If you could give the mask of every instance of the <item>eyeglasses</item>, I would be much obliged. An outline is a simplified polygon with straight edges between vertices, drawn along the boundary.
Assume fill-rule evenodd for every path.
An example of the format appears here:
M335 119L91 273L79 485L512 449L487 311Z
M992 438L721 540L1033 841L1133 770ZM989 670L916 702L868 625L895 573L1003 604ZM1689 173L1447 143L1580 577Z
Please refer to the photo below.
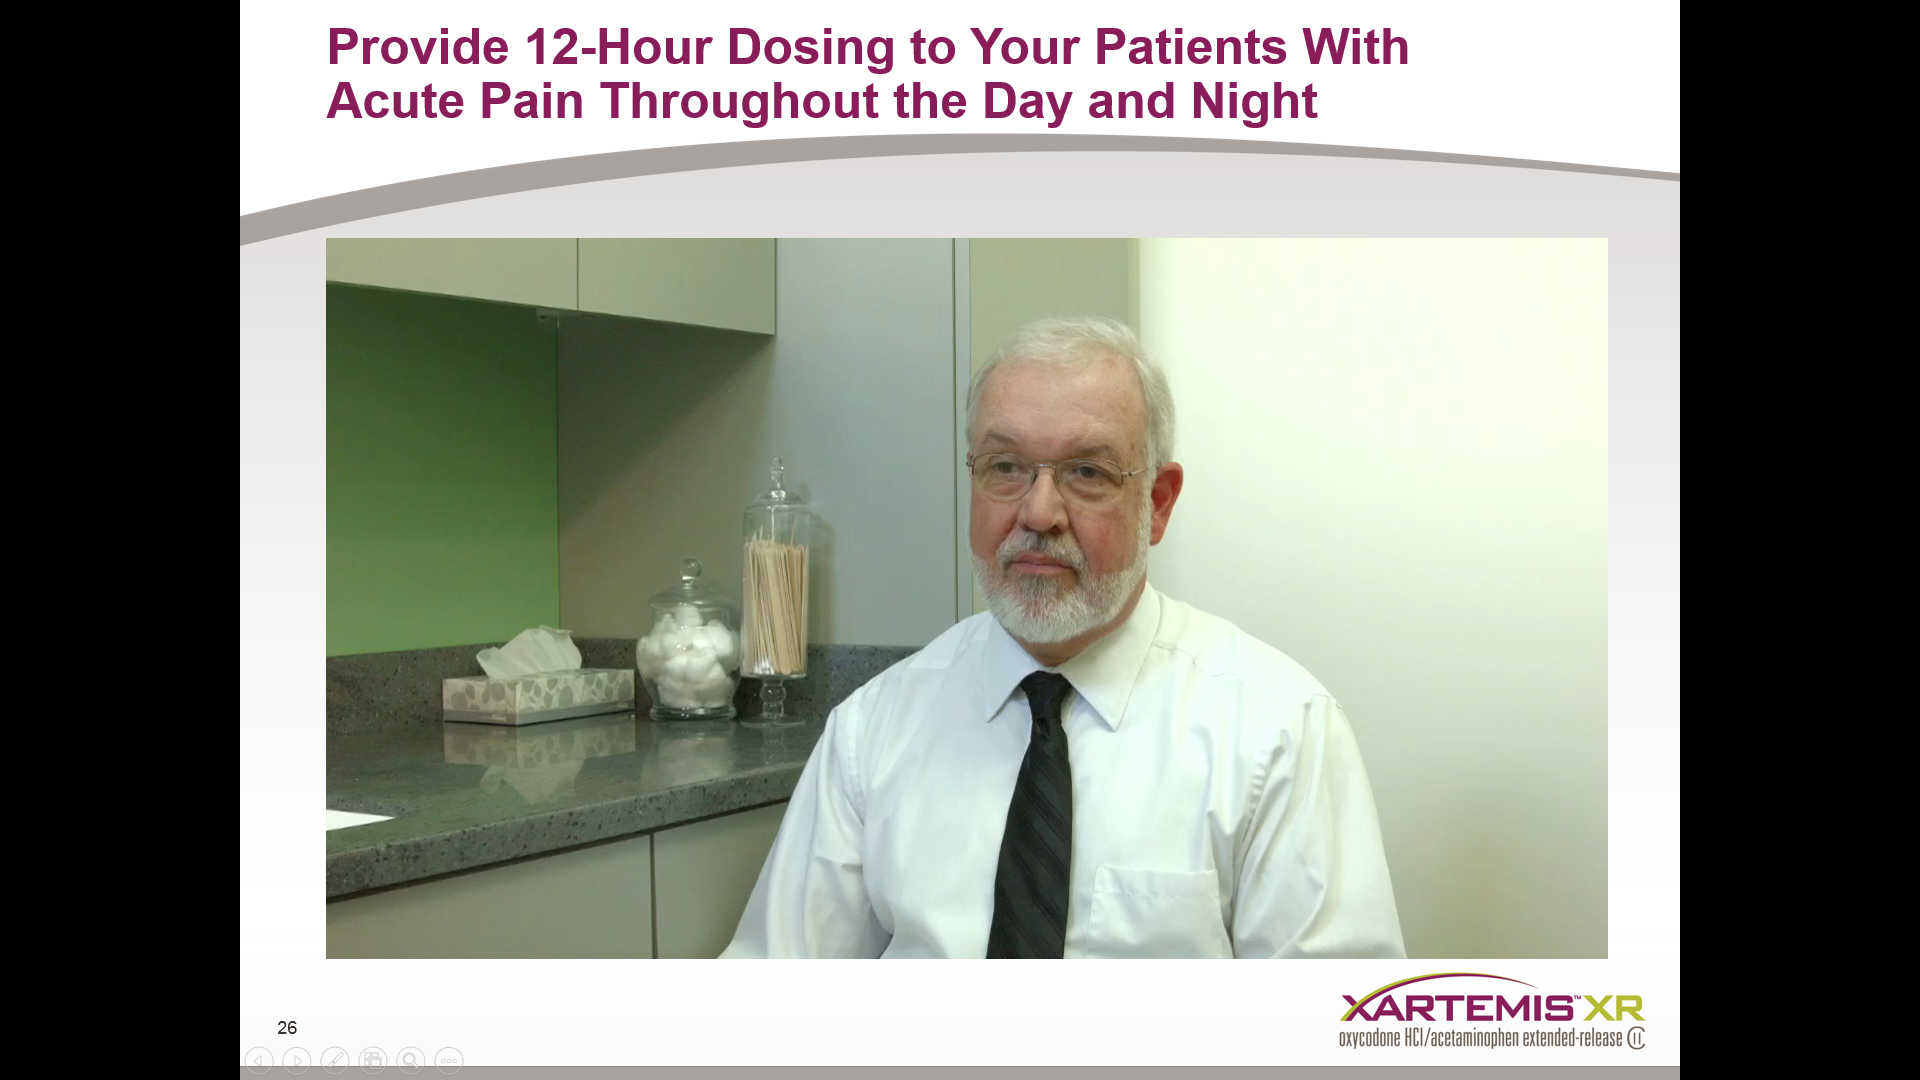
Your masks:
M1005 502L1023 499L1034 483L1040 469L1053 469L1056 485L1064 497L1081 505L1102 505L1117 497L1129 477L1144 472L1145 468L1123 471L1114 462L1097 459L1074 459L1051 463L1035 463L1011 454L968 455L966 462L976 487L991 500Z

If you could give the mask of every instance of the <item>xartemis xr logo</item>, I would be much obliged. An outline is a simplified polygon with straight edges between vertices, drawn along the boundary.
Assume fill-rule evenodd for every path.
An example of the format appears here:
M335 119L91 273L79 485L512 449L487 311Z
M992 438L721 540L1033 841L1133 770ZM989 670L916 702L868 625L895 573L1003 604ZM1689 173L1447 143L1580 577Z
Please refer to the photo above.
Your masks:
M1605 1021L1644 1020L1640 995L1589 995L1528 993L1539 988L1516 979L1484 973L1457 972L1422 975L1387 984L1359 998L1342 995L1348 1006L1341 1021L1365 1021L1494 1022L1514 1020L1536 1022ZM1471 992L1475 987L1441 981L1458 979L1485 980L1528 988L1514 991ZM1584 1018L1575 1010L1585 1009Z

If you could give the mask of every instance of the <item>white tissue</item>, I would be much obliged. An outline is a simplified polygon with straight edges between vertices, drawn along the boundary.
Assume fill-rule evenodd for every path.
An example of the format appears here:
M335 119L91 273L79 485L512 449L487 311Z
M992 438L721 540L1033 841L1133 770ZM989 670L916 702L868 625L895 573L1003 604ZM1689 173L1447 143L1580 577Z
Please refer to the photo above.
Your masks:
M524 631L502 647L483 650L476 656L485 673L492 678L512 678L527 675L581 669L581 655L577 646L571 641L571 631L540 627Z
M637 665L641 674L653 687L657 704L675 709L706 709L726 706L734 696L735 680L730 673L739 669L739 652L735 633L718 617L703 623L699 609L684 604L672 612L663 612L649 634L637 643Z

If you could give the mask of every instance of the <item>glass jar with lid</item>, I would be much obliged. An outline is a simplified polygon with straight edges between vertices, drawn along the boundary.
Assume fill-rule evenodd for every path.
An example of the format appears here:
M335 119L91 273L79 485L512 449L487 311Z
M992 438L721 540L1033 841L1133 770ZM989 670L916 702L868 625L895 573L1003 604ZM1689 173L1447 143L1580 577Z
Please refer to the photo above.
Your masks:
M637 670L652 702L651 717L658 721L729 720L735 717L734 697L739 684L741 656L738 609L716 589L700 580L703 568L698 559L684 559L679 581L649 599L651 626L636 646Z
M761 713L751 722L769 724L796 723L802 719L789 714L785 707L788 681L804 678L807 672L810 511L805 502L785 487L784 464L779 457L773 459L770 489L749 505L744 514L742 653L742 674L761 682Z

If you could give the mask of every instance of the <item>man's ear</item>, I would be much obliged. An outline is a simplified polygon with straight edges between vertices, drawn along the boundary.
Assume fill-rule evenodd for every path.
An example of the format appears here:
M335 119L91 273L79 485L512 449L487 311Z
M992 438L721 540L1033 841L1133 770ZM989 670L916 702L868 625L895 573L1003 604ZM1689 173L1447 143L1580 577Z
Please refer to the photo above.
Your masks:
M1184 480L1184 468L1177 463L1168 463L1159 470L1153 482L1150 493L1153 508L1152 517L1151 543L1157 545L1165 533L1173 508L1182 489Z

